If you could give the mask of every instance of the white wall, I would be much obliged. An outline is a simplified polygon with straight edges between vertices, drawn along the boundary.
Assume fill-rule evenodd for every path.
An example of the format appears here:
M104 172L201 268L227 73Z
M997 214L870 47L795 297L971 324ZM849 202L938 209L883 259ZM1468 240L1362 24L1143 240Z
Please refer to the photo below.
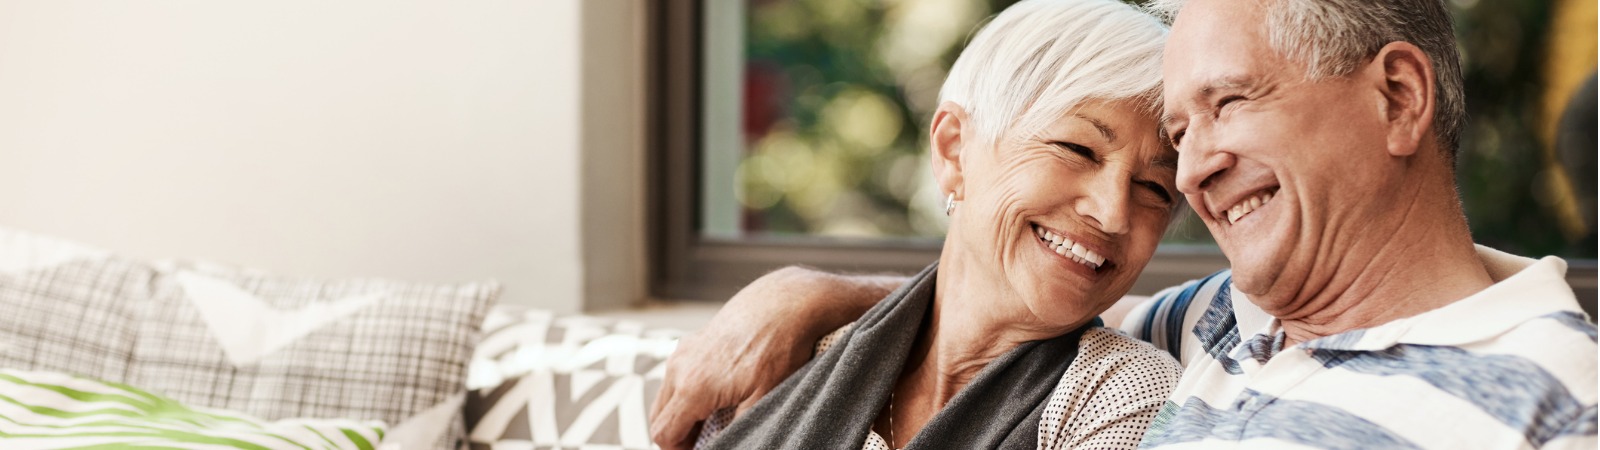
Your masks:
M638 92L638 84L584 88L583 34L584 0L450 1L383 0L231 2L200 0L87 1L81 0L0 0L0 225L78 240L141 257L193 257L219 260L287 274L330 277L379 276L423 281L502 280L507 301L572 312L583 307L586 288L584 243L606 234L637 240L642 225L584 223L584 92ZM637 133L604 142L593 154L634 165L620 170L639 172ZM639 208L636 181L633 187L599 194L608 216L626 217ZM642 114L636 98L623 96L593 105L623 119L619 127L636 129ZM627 62L639 47L636 32L614 49L600 57ZM642 290L636 284L587 303L625 305ZM604 0L600 4L642 15L632 0ZM636 20L613 19L600 25L628 34ZM611 249L606 263L629 258L628 249ZM615 277L626 282L642 279L631 266Z

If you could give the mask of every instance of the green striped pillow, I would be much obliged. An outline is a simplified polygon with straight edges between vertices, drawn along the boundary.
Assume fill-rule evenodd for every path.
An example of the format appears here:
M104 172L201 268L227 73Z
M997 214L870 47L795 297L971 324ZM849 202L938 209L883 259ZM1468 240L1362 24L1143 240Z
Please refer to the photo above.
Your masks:
M385 427L381 422L332 419L289 419L267 422L243 414L184 405L167 398L119 383L97 381L58 373L0 370L0 438L6 449L165 449L232 448L261 450L284 449L375 449L383 436Z

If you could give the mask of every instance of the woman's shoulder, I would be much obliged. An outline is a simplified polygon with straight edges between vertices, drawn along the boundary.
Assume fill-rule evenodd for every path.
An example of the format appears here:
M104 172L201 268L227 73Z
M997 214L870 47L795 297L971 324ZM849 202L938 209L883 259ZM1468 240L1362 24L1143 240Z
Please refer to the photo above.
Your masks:
M1079 351L1053 392L1040 423L1041 448L1135 448L1144 432L1175 386L1181 373L1181 366L1168 354L1147 343L1108 328L1093 328L1084 332L1079 343Z
M1168 353L1147 342L1132 337L1115 328L1097 327L1085 331L1079 341L1078 355L1071 366L1076 369L1083 369L1090 365L1081 363L1092 363L1101 370L1119 373L1132 370L1150 371L1162 374L1171 374L1174 378L1182 372L1182 366Z
M1176 386L1183 369L1169 354L1149 344L1108 328L1093 328L1084 332L1079 343L1079 352L1059 381L1050 402L1081 413L1098 414L1112 414L1129 409L1139 409L1162 404Z
M835 344L853 328L855 322L852 322L824 336L816 343L813 355L819 355L825 352Z

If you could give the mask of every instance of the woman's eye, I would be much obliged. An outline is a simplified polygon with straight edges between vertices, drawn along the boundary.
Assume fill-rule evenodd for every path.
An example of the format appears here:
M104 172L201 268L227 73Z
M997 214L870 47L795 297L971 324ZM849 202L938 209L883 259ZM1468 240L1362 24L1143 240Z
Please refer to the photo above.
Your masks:
M1169 133L1169 139L1171 146L1175 148L1179 147L1179 145L1183 137L1185 137L1186 131L1184 130L1179 130L1175 132Z
M1097 156L1093 150L1085 146L1078 144L1067 142L1057 142L1056 146L1078 155L1092 161L1097 161Z
M1149 181L1138 181L1139 187L1146 191L1160 202L1164 206L1172 205L1174 200L1172 194L1164 187L1158 183Z

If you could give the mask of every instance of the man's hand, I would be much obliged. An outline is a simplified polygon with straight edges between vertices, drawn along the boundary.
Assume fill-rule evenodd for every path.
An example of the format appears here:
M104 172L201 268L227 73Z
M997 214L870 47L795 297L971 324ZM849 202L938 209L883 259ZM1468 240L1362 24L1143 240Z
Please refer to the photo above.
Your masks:
M665 378L650 415L652 437L663 450L690 449L697 439L700 422L719 409L735 405L741 414L811 358L815 342L827 333L854 320L906 279L898 277L864 276L840 276L807 269L790 267L767 274L739 291L716 315L706 327L681 339L677 348L667 362Z

